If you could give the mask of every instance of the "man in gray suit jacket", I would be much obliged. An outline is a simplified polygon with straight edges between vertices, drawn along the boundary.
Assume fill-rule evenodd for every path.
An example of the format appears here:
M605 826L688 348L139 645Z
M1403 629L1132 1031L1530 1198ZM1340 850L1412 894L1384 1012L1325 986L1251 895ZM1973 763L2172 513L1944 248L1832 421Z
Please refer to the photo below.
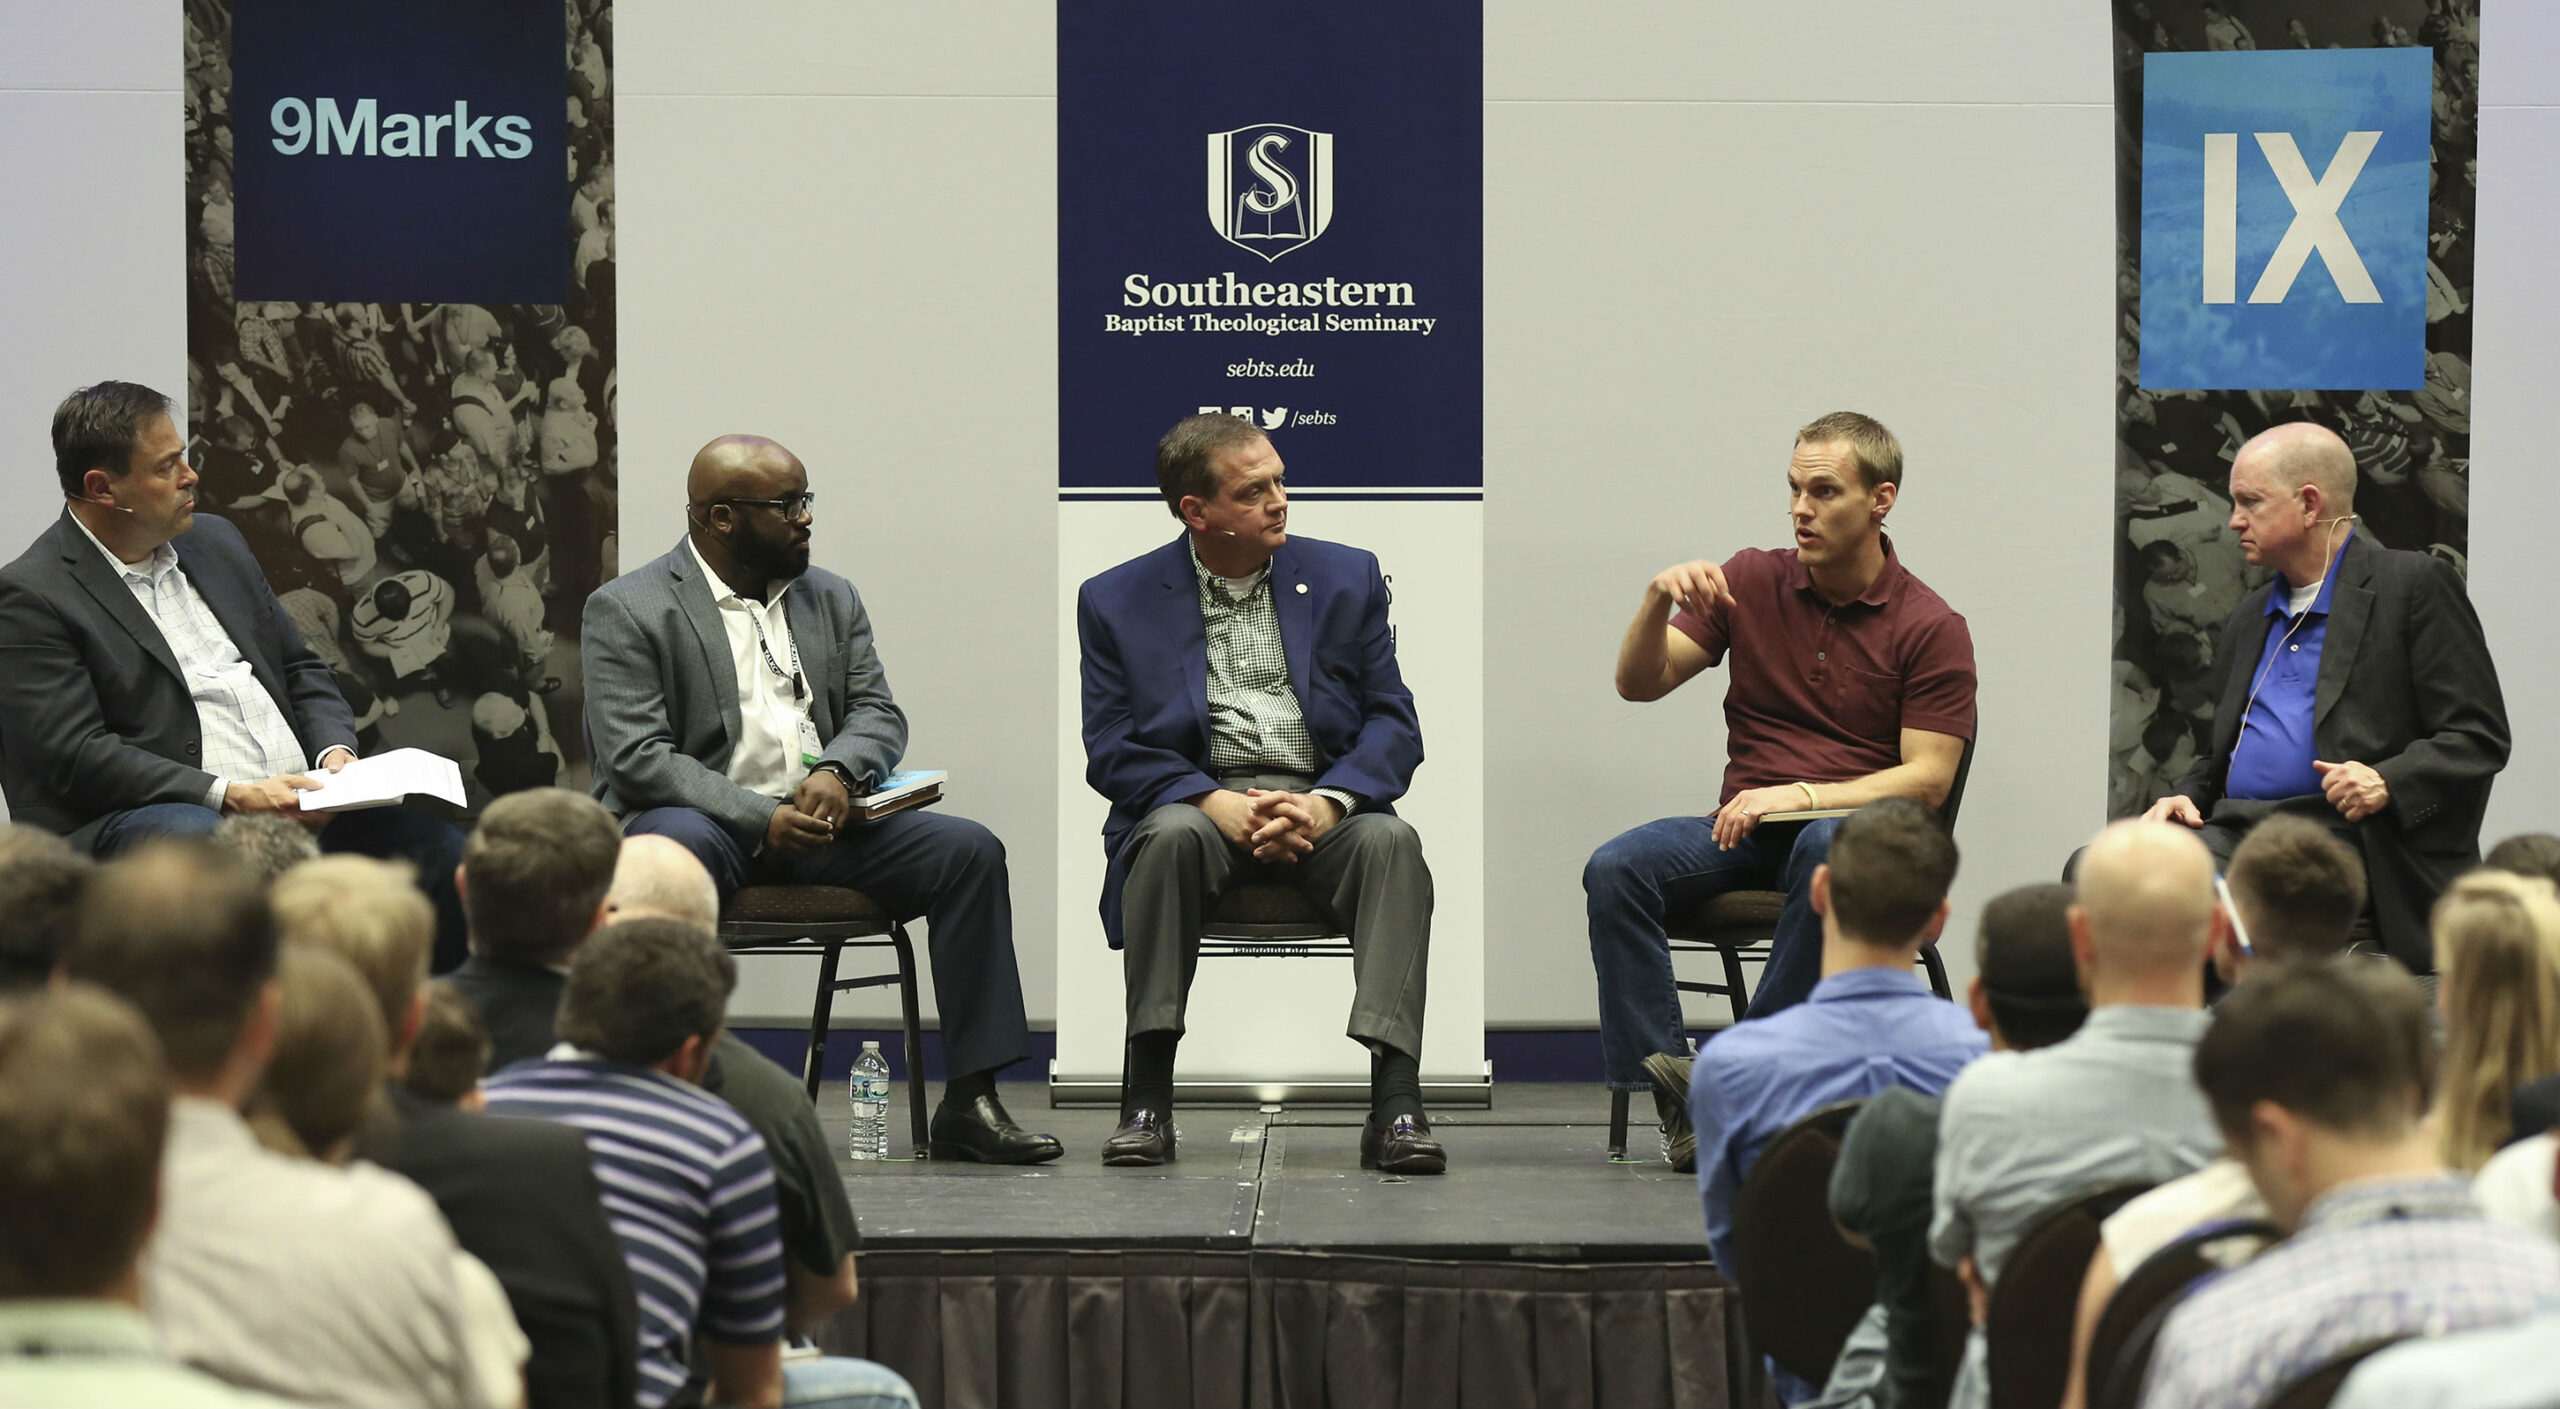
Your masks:
M208 834L225 814L279 812L319 829L322 850L410 859L438 913L437 967L460 963L466 927L452 880L463 838L450 824L398 807L333 815L300 811L299 794L356 757L354 720L326 665L302 640L234 526L194 515L196 476L164 395L130 382L105 382L73 392L56 410L51 431L64 514L0 574L0 775L14 819L66 835L76 847L106 857L158 834Z
M1012 939L1008 873L1002 844L980 823L918 808L866 823L850 820L851 803L895 769L907 744L906 720L891 696L858 592L845 578L808 564L813 501L803 464L783 446L754 436L722 436L699 451L688 472L688 536L665 555L604 585L586 602L582 648L596 794L633 835L664 834L694 852L726 896L747 883L842 885L860 890L903 918L925 916L949 1082L930 1129L934 1156L1033 1164L1063 1152L1055 1138L1023 1131L997 1099L994 1072L1026 1054L1027 1026Z

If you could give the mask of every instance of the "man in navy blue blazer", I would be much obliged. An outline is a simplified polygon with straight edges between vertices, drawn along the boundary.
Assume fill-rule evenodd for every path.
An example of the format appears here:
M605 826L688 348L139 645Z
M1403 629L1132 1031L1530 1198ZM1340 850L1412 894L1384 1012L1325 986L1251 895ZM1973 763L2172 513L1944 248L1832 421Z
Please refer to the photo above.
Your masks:
M1156 449L1158 487L1187 532L1175 541L1086 581L1077 601L1088 782L1113 805L1103 833L1109 863L1100 904L1107 936L1125 952L1128 1039L1121 1124L1104 1149L1106 1165L1159 1165L1175 1156L1171 1112L1174 1060L1205 918L1219 893L1241 879L1293 882L1350 934L1357 992L1346 1032L1372 1051L1373 1109L1362 1136L1362 1165L1400 1173L1441 1173L1446 1161L1420 1102L1419 1067L1433 887L1416 832L1392 811L1423 757L1416 713L1397 666L1386 585L1372 553L1288 534L1283 462L1266 437L1241 417L1205 413L1177 423Z

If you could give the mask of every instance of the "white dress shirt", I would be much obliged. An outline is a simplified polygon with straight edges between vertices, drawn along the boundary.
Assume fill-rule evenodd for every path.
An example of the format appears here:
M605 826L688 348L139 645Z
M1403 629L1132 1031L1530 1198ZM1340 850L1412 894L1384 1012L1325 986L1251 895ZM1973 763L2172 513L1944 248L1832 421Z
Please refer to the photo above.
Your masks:
M204 804L221 811L229 783L254 781L303 771L307 764L290 721L184 571L172 546L165 543L141 563L124 563L74 516L73 521L95 546L158 629L175 656L198 714L203 746L201 766L215 777Z
M794 690L795 677L805 682L784 605L790 583L776 588L762 605L743 598L709 567L688 537L687 544L719 609L739 697L741 736L734 742L725 771L727 778L749 791L779 800L788 800L809 771L800 759L799 730L807 712L808 689Z

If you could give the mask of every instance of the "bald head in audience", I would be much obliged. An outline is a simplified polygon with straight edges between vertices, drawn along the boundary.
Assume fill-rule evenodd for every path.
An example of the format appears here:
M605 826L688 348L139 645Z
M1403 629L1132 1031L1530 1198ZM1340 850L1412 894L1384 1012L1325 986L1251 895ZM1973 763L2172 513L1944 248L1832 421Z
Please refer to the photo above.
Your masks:
M2077 899L2070 912L2074 956L2093 1008L2119 1003L2201 1007L2203 965L2225 924L2216 899L2212 858L2200 841L2186 829L2161 822L2130 820L2109 825L2087 849L2077 871Z
M610 921L650 918L668 919L710 932L718 928L719 898L716 883L692 852L666 836L644 834L624 838L605 903Z

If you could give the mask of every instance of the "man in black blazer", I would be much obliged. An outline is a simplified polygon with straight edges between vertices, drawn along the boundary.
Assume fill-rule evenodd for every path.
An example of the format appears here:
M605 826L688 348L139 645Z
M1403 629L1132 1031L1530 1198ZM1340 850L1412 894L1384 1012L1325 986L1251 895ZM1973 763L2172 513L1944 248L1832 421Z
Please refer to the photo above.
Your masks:
M2449 880L2480 862L2478 834L2493 777L2508 761L2510 736L2493 660L2457 572L2440 558L2380 547L2354 529L2355 463L2342 439L2308 422L2278 426L2248 441L2232 464L2232 525L2251 564L2274 568L2277 578L2246 597L2221 628L2214 670L2219 689L2212 750L2145 816L2194 826L2221 865L2256 821L2279 811L2314 817L2363 855L2374 925L2381 947L2418 973L2433 971L2428 911Z
M196 480L166 396L131 383L105 382L73 392L55 411L51 432L65 513L0 575L0 779L14 818L61 834L95 855L109 856L156 834L210 832L227 813L280 812L320 829L322 850L408 858L437 909L439 968L462 957L465 925L451 879L463 838L452 826L398 807L327 816L300 811L298 793L319 786L309 771L334 771L356 758L353 719L326 666L302 641L236 529L222 519L193 516Z
M591 1405L630 1405L637 1390L636 1307L627 1264L605 1217L583 1134L571 1126L458 1109L422 1100L395 1084L389 1088L389 1114L359 1153L418 1184L439 1205L461 1246L487 1264L502 1286L532 1349L525 1369L528 1409L577 1409Z

